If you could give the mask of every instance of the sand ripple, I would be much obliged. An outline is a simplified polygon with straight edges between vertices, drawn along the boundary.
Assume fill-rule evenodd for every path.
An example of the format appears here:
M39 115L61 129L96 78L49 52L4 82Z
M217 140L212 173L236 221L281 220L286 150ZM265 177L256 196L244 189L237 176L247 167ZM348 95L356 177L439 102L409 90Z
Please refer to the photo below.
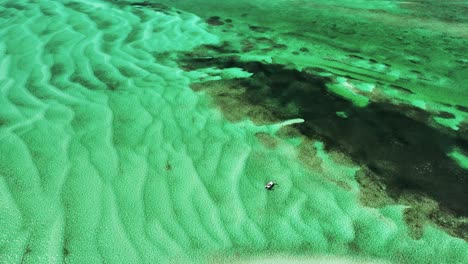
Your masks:
M196 93L188 87L190 78L173 62L177 52L191 49L201 44L216 44L217 37L208 33L197 16L168 9L90 1L1 1L0 20L0 263L159 263L167 261L196 261L221 254L260 254L268 250L328 254L357 254L400 261L449 263L451 258L461 261L468 260L465 242L451 238L434 229L429 229L420 241L410 239L402 220L402 208L369 209L359 206L356 190L350 191L326 180L323 174L339 174L353 182L354 170L324 171L311 172L297 161L297 151L285 142L277 149L268 149L257 140L255 133L262 131L273 135L280 125L258 127L250 123L230 124L204 95ZM262 185L271 178L282 184L275 192L266 192ZM337 166L331 161L316 157L321 166Z

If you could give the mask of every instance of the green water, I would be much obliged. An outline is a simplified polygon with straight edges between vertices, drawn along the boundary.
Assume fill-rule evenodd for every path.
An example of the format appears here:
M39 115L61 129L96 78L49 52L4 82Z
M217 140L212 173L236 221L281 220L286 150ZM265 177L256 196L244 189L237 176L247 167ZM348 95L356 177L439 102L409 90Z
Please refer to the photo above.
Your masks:
M190 70L179 66L184 57L195 57L200 48L227 45L234 50L245 45L245 39L261 34L262 28L249 29L248 25L272 27L275 31L267 36L288 44L287 50L265 49L259 41L240 55L240 60L276 62L297 69L321 67L329 72L319 74L338 76L328 85L330 92L351 100L358 108L389 97L396 104L417 105L435 116L441 108L456 116L455 120L436 119L428 125L456 133L463 133L468 113L459 109L468 106L465 78L467 58L462 58L467 36L466 21L446 21L437 18L409 16L421 25L421 36L431 38L445 31L452 52L436 49L428 55L425 48L410 48L401 55L390 49L382 52L376 48L385 40L376 38L375 42L352 52L366 57L352 61L343 51L359 42L355 38L328 40L317 34L315 43L296 33L305 31L296 26L313 16L331 22L333 12L344 13L343 25L357 13L357 22L375 14L366 10L385 9L388 21L371 34L392 26L404 11L396 1L342 1L338 8L313 1L256 1L227 1L220 5L218 1L160 1L156 4L133 4L129 1L0 1L0 263L206 263L312 261L354 263L366 261L380 263L468 263L468 246L465 240L452 236L433 224L427 224L420 238L414 238L404 220L405 205L395 204L372 208L360 203L361 187L354 176L361 168L341 153L326 150L325 144L318 139L308 141L299 136L286 138L276 135L286 127L304 122L303 117L269 124L257 124L245 115L240 123L229 121L207 92L191 89L190 84L237 78L247 79L254 75L236 67L226 69L210 68ZM420 69L429 81L416 78L405 79L410 70L406 59L411 57L425 64ZM466 155L455 145L447 155L466 169ZM205 20L215 15L234 20L232 27L210 25ZM367 57L374 56L396 63L391 69L380 62L369 62ZM316 51L312 54L288 54L304 46ZM265 191L264 186L270 179L279 183L275 191ZM405 94L390 87L390 83L406 87L414 93ZM216 56L230 56L229 49ZM350 76L360 76L359 81L351 80ZM305 155L300 144L308 146Z

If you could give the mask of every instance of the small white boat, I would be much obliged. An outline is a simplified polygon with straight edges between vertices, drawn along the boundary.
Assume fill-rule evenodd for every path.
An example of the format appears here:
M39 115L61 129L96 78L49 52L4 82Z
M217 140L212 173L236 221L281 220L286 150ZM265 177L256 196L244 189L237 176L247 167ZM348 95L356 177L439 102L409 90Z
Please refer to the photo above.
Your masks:
M273 189L276 184L275 182L271 181L267 183L265 187L267 190L273 190Z

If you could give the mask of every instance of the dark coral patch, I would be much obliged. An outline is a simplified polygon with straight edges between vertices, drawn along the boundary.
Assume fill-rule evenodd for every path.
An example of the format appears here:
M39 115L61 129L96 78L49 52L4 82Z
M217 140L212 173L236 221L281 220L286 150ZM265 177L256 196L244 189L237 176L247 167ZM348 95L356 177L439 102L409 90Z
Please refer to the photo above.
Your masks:
M213 16L209 17L206 21L209 25L214 26L219 26L224 25L224 22L220 20L220 17L218 16Z
M438 116L439 117L447 119L454 119L456 116L454 114L444 111L439 111Z
M251 26L253 25L249 26L249 28L253 31L260 33L265 33L271 30L270 29L270 28L259 26Z

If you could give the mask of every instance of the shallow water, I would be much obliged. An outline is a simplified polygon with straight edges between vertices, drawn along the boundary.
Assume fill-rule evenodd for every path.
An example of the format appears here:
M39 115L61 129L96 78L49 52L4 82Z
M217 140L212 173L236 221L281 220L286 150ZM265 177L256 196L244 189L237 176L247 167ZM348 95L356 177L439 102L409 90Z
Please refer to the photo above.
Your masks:
M0 1L0 263L276 263L280 262L357 263L468 263L467 225L468 153L467 21L468 3L463 1L441 3L434 1L335 1L331 4L310 0L283 1L188 1ZM270 192L263 185L272 180L279 184Z

